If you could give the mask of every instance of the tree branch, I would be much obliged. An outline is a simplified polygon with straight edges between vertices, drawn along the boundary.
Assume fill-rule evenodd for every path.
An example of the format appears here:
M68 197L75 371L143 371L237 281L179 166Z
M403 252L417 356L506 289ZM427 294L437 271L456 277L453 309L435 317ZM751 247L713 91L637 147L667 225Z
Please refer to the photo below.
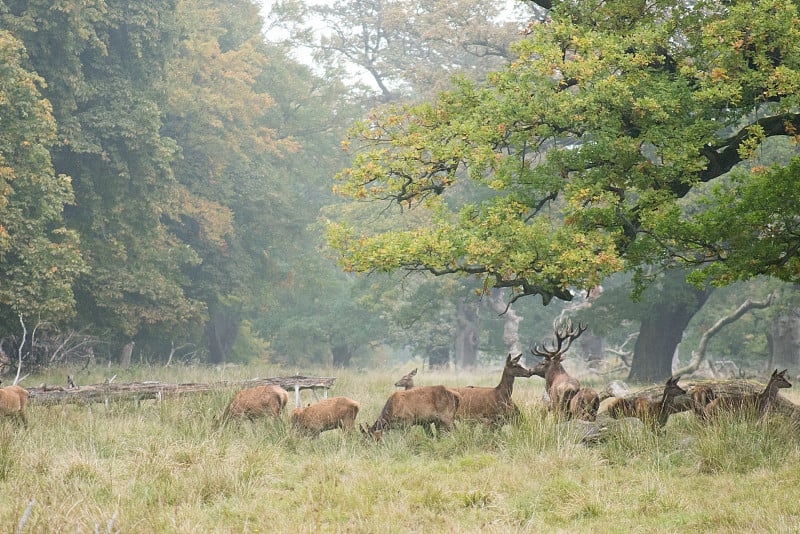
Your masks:
M19 345L18 352L18 363L16 375L14 380L13 385L17 385L20 379L21 369L22 365L23 353L24 346L27 336L27 330L22 313L19 313L19 319L23 330L23 334L22 339Z
M740 318L748 311L754 309L761 309L769 307L772 303L775 297L774 292L767 297L766 301L754 302L748 299L743 303L732 313L719 319L716 323L703 334L699 343L697 350L692 353L692 358L687 365L673 372L673 376L677 376L687 374L696 371L705 356L706 348L709 340L715 335L724 327L734 322Z
M740 145L751 135L747 129L754 125L760 126L763 130L766 137L786 135L793 135L795 131L800 130L800 113L789 113L764 117L741 129L733 135L723 140L715 146L707 145L701 150L701 154L706 157L709 163L706 169L699 174L701 181L707 182L728 172L743 159L739 154ZM683 197L690 188L688 184L684 186L686 190L674 191Z

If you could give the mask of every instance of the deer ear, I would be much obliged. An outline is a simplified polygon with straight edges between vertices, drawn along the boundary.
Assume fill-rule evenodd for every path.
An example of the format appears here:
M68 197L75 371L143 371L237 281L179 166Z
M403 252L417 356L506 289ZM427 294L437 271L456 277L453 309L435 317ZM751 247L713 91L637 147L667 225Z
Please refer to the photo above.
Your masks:
M411 376L415 376L417 372L417 368L416 368L410 372L409 375Z
M508 359L514 363L518 363L520 361L522 354L517 355L515 358L511 359L510 354L509 355Z

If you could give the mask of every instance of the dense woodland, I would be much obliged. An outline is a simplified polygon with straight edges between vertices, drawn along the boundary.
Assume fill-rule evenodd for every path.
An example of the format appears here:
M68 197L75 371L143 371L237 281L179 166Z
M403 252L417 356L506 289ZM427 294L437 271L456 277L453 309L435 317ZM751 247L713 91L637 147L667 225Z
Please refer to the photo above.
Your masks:
M112 361L147 363L270 361L277 364L359 366L413 356L433 366L495 364L548 338L554 318L564 314L590 325L577 353L608 368L623 368L633 381L660 381L669 375L680 343L678 367L694 362L692 351L762 377L774 365L800 372L800 160L797 149L800 120L800 24L797 4L790 1L523 2L502 6L482 0L419 2L412 0L335 1L322 5L288 0L264 6L248 0L155 0L149 3L112 0L0 0L0 348L10 363L21 357L27 367ZM749 300L753 307L734 315Z

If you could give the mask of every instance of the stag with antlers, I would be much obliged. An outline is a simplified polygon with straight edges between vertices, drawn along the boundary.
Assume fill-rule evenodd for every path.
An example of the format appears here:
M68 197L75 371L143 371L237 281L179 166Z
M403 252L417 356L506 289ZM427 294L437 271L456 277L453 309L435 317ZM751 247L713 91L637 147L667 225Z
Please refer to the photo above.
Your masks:
M593 420L596 415L599 399L596 392L591 388L581 388L579 381L567 373L562 364L564 355L574 341L586 330L587 326L579 324L575 329L571 320L567 319L564 323L554 322L555 343L552 348L537 345L531 351L533 355L541 357L542 361L531 370L531 374L545 378L545 388L551 402L551 407L556 413L568 417L583 418Z

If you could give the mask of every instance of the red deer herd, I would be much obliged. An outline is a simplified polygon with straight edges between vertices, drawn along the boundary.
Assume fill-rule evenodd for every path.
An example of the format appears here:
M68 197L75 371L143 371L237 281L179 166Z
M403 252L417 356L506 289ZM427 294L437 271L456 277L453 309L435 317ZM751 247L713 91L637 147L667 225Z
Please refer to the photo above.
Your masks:
M554 323L554 342L550 348L545 344L535 346L530 353L542 359L533 368L527 368L520 362L522 355L507 355L499 384L495 387L448 387L443 385L415 386L416 367L393 385L402 389L389 396L373 425L360 424L361 433L378 441L387 430L419 425L430 435L452 431L457 420L478 422L495 426L513 421L521 412L512 399L515 378L541 377L545 380L544 389L549 411L562 420L596 421L601 401L612 396L611 387L600 395L592 388L584 386L562 366L564 355L573 343L587 328L583 325L575 326L569 321ZM784 372L776 369L762 392L752 393L722 388L717 390L713 383L691 385L689 392L678 384L680 377L669 377L658 399L638 395L613 397L607 405L606 412L612 419L636 418L654 431L662 430L672 413L692 409L699 420L709 422L722 415L752 417L762 421L775 406L779 389L792 387ZM324 431L339 429L345 432L353 431L360 406L356 400L340 396L321 400L304 408L294 409L289 418L292 428L300 434L317 437ZM279 386L269 385L243 389L233 396L218 422L225 425L234 419L266 417L280 419L288 403L288 392ZM24 388L14 385L0 388L0 416L9 416L27 427L26 408L29 394Z

